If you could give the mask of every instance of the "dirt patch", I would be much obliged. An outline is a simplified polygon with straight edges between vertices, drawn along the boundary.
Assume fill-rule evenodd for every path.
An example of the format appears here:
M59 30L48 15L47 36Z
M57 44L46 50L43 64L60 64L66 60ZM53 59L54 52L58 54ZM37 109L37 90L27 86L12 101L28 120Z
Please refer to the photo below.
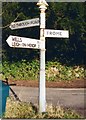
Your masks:
M76 79L78 80L64 81L58 81L54 82L56 81L50 82L52 81L46 81L46 87L53 88L86 88L86 79ZM36 80L8 80L8 84L11 85L21 86L32 87L38 87L39 86L39 82Z

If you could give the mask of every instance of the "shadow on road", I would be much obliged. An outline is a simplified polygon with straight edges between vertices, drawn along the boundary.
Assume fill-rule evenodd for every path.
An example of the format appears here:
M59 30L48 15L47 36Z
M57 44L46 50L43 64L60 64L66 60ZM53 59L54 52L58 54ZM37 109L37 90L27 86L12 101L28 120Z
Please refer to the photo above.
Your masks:
M14 92L12 88L10 86L16 86L16 84L9 84L7 77L6 79L7 80L2 82L7 83L5 84L9 85L9 88L12 94L16 100L21 101L17 95L16 92Z

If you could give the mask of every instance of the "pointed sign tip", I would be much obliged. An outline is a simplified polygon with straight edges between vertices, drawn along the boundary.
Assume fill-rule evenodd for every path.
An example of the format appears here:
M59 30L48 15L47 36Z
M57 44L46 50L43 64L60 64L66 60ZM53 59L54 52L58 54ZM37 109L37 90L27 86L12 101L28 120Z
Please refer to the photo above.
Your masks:
M6 41L9 46L12 47L10 43L11 42L10 39L12 35L10 35L7 39Z

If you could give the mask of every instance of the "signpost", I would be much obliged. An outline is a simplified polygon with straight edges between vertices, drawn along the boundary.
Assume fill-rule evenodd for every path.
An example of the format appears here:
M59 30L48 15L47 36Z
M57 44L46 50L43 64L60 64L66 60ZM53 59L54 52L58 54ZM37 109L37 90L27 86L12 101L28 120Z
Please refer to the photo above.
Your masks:
M33 39L29 38L20 37L16 36L9 36L7 40L6 40L8 44L10 47L21 48L25 48L40 49L40 75L39 79L40 77L39 84L39 112L46 112L46 91L45 87L46 89L45 84L45 37L49 37L64 38L69 38L69 32L66 30L55 30L45 29L45 10L46 10L48 5L46 1L44 0L39 0L37 4L39 6L40 10L40 40ZM17 22L15 22L11 23L10 27L12 30L17 29L26 28L28 27L39 26L39 18L35 18L35 19L28 20Z
M7 40L6 40L8 44L10 47L21 48L28 48L39 49L43 49L44 48L44 44L43 41L38 40L29 38L21 37L16 36L12 36L10 35Z
M44 49L41 49L40 52L40 74L39 89L39 112L45 112L46 110L46 96L45 81L45 46L46 45L44 45ZM45 44L45 39L44 33L45 27L45 10L46 10L48 5L45 0L39 0L37 4L39 7L41 12L40 15L40 41L44 41L44 43Z
M44 31L44 35L45 37L49 37L62 38L69 38L69 32L66 30L55 30L45 29Z
M16 22L12 22L10 25L10 27L12 30L17 29L25 28L30 27L39 26L39 18L35 18L33 19L27 20Z

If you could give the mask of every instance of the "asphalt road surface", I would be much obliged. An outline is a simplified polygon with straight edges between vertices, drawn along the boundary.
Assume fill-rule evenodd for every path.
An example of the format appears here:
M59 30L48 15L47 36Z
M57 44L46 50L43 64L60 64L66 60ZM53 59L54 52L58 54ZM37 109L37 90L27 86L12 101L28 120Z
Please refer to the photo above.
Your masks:
M72 89L56 88L46 88L46 103L49 104L55 105L59 105L65 108L69 108L77 111L81 113L81 114L86 116L86 113L83 112L86 112L85 99L86 95L85 91L86 89L82 88L77 88L79 89L74 88ZM19 99L21 101L35 103L33 104L38 105L38 99L39 93L39 89L37 88L17 86L11 86L10 93L11 96L14 96L15 99Z

